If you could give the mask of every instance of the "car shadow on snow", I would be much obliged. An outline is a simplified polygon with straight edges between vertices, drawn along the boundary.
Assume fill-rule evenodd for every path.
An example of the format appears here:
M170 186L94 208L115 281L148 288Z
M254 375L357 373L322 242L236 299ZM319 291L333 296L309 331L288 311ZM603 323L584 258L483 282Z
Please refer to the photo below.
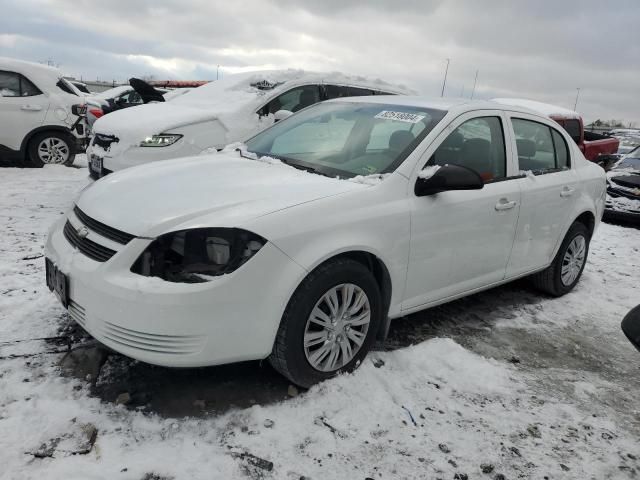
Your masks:
M387 341L378 347L387 351L399 349L437 337L448 337L476 353L515 364L521 363L534 368L562 367L572 369L602 371L604 359L612 352L606 351L595 333L592 339L581 332L573 335L570 327L562 334L549 335L544 328L539 331L518 327L518 321L535 322L548 298L533 290L527 281L519 281L392 321ZM86 360L80 360L84 368L62 369L67 374L89 382L91 394L106 402L120 403L133 408L167 417L204 416L223 413L231 409L276 403L296 395L299 391L272 368L268 361L248 362L204 368L174 369L154 366L135 361L114 352L106 352L94 358L100 365L95 376L87 375ZM77 334L80 327L70 324ZM85 341L91 338L81 331Z

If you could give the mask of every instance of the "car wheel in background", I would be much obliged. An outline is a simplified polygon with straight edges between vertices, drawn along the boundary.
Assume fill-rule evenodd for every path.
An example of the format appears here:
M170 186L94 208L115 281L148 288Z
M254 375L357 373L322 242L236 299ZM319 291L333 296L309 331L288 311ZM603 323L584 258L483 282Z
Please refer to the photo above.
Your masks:
M553 296L561 296L567 293L573 289L579 280L583 271L587 258L589 247L590 237L588 229L583 223L575 222L571 226L564 239L551 265L546 269L532 276L532 279L535 287Z
M37 133L29 142L27 154L27 165L38 168L42 167L46 164L53 164L69 166L72 164L75 158L69 138L65 134L54 131Z
M317 268L301 283L290 300L281 321L272 353L269 359L274 368L297 385L307 388L318 382L332 377L341 372L348 372L358 367L370 349L375 340L382 316L382 303L379 288L373 275L363 264L350 259L343 258L330 261Z

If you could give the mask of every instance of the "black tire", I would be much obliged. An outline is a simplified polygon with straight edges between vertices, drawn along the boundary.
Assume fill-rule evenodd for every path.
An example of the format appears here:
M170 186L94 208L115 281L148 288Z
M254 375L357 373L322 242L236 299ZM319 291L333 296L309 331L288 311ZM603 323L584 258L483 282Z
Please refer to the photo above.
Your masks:
M284 312L269 361L276 370L295 384L305 388L343 372L349 372L358 367L367 354L375 340L383 315L383 306L379 287L372 273L363 264L347 258L338 258L322 265L308 275L299 286L291 298ZM336 371L326 372L318 370L311 366L304 352L304 335L307 322L312 310L323 295L333 287L349 282L363 290L369 301L371 316L368 330L362 345L351 361Z
M534 274L531 278L534 286L538 289L553 296L558 297L564 295L572 290L578 282L581 276L587 261L590 239L590 232L584 224L579 222L574 222L567 233L551 265L541 272ZM562 269L565 255L573 240L580 236L585 237L585 247L584 260L578 274L572 282L565 284L562 279Z
M45 131L37 134L29 141L26 158L25 159L25 166L37 168L42 168L46 163L41 157L38 151L40 144L44 141L50 139L56 142L62 142L66 147L68 151L68 156L65 160L58 163L51 162L54 164L59 164L67 166L71 166L75 159L75 154L73 148L73 143L69 135L58 131Z

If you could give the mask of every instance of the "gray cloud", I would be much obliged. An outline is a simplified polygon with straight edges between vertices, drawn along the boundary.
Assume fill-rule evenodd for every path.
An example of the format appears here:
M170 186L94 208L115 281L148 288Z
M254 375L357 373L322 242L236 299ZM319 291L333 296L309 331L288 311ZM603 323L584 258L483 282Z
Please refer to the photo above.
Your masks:
M501 95L528 97L573 108L577 86L582 88L578 109L588 118L618 118L640 121L639 67L636 61L640 56L640 10L636 0L605 2L600 0L515 2L510 1L374 0L363 2L344 0L237 0L233 2L198 0L115 0L99 2L88 0L0 0L0 54L34 60L52 58L68 72L78 76L124 79L137 74L173 78L213 78L219 63L228 74L238 69L295 67L363 74L409 85L427 95L439 95L446 58L451 58L447 95L470 94L476 69L480 71L476 96L483 98Z

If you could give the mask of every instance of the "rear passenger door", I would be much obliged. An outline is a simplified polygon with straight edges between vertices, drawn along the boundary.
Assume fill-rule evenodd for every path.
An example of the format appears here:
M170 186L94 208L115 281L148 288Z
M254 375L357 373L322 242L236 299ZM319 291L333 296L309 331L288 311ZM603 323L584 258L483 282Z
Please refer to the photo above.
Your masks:
M573 168L569 145L570 138L566 137L561 128L540 118L519 113L509 114L514 139L511 147L515 153L522 178L517 181L522 191L520 213L512 255L507 270L507 277L514 276L545 267L551 262L553 253L568 225L570 215L573 210L579 188L577 174Z
M47 113L48 103L47 97L31 82L25 77L17 72L5 71L0 71L0 125L0 144L13 150L19 150L23 140L28 133L42 124Z

